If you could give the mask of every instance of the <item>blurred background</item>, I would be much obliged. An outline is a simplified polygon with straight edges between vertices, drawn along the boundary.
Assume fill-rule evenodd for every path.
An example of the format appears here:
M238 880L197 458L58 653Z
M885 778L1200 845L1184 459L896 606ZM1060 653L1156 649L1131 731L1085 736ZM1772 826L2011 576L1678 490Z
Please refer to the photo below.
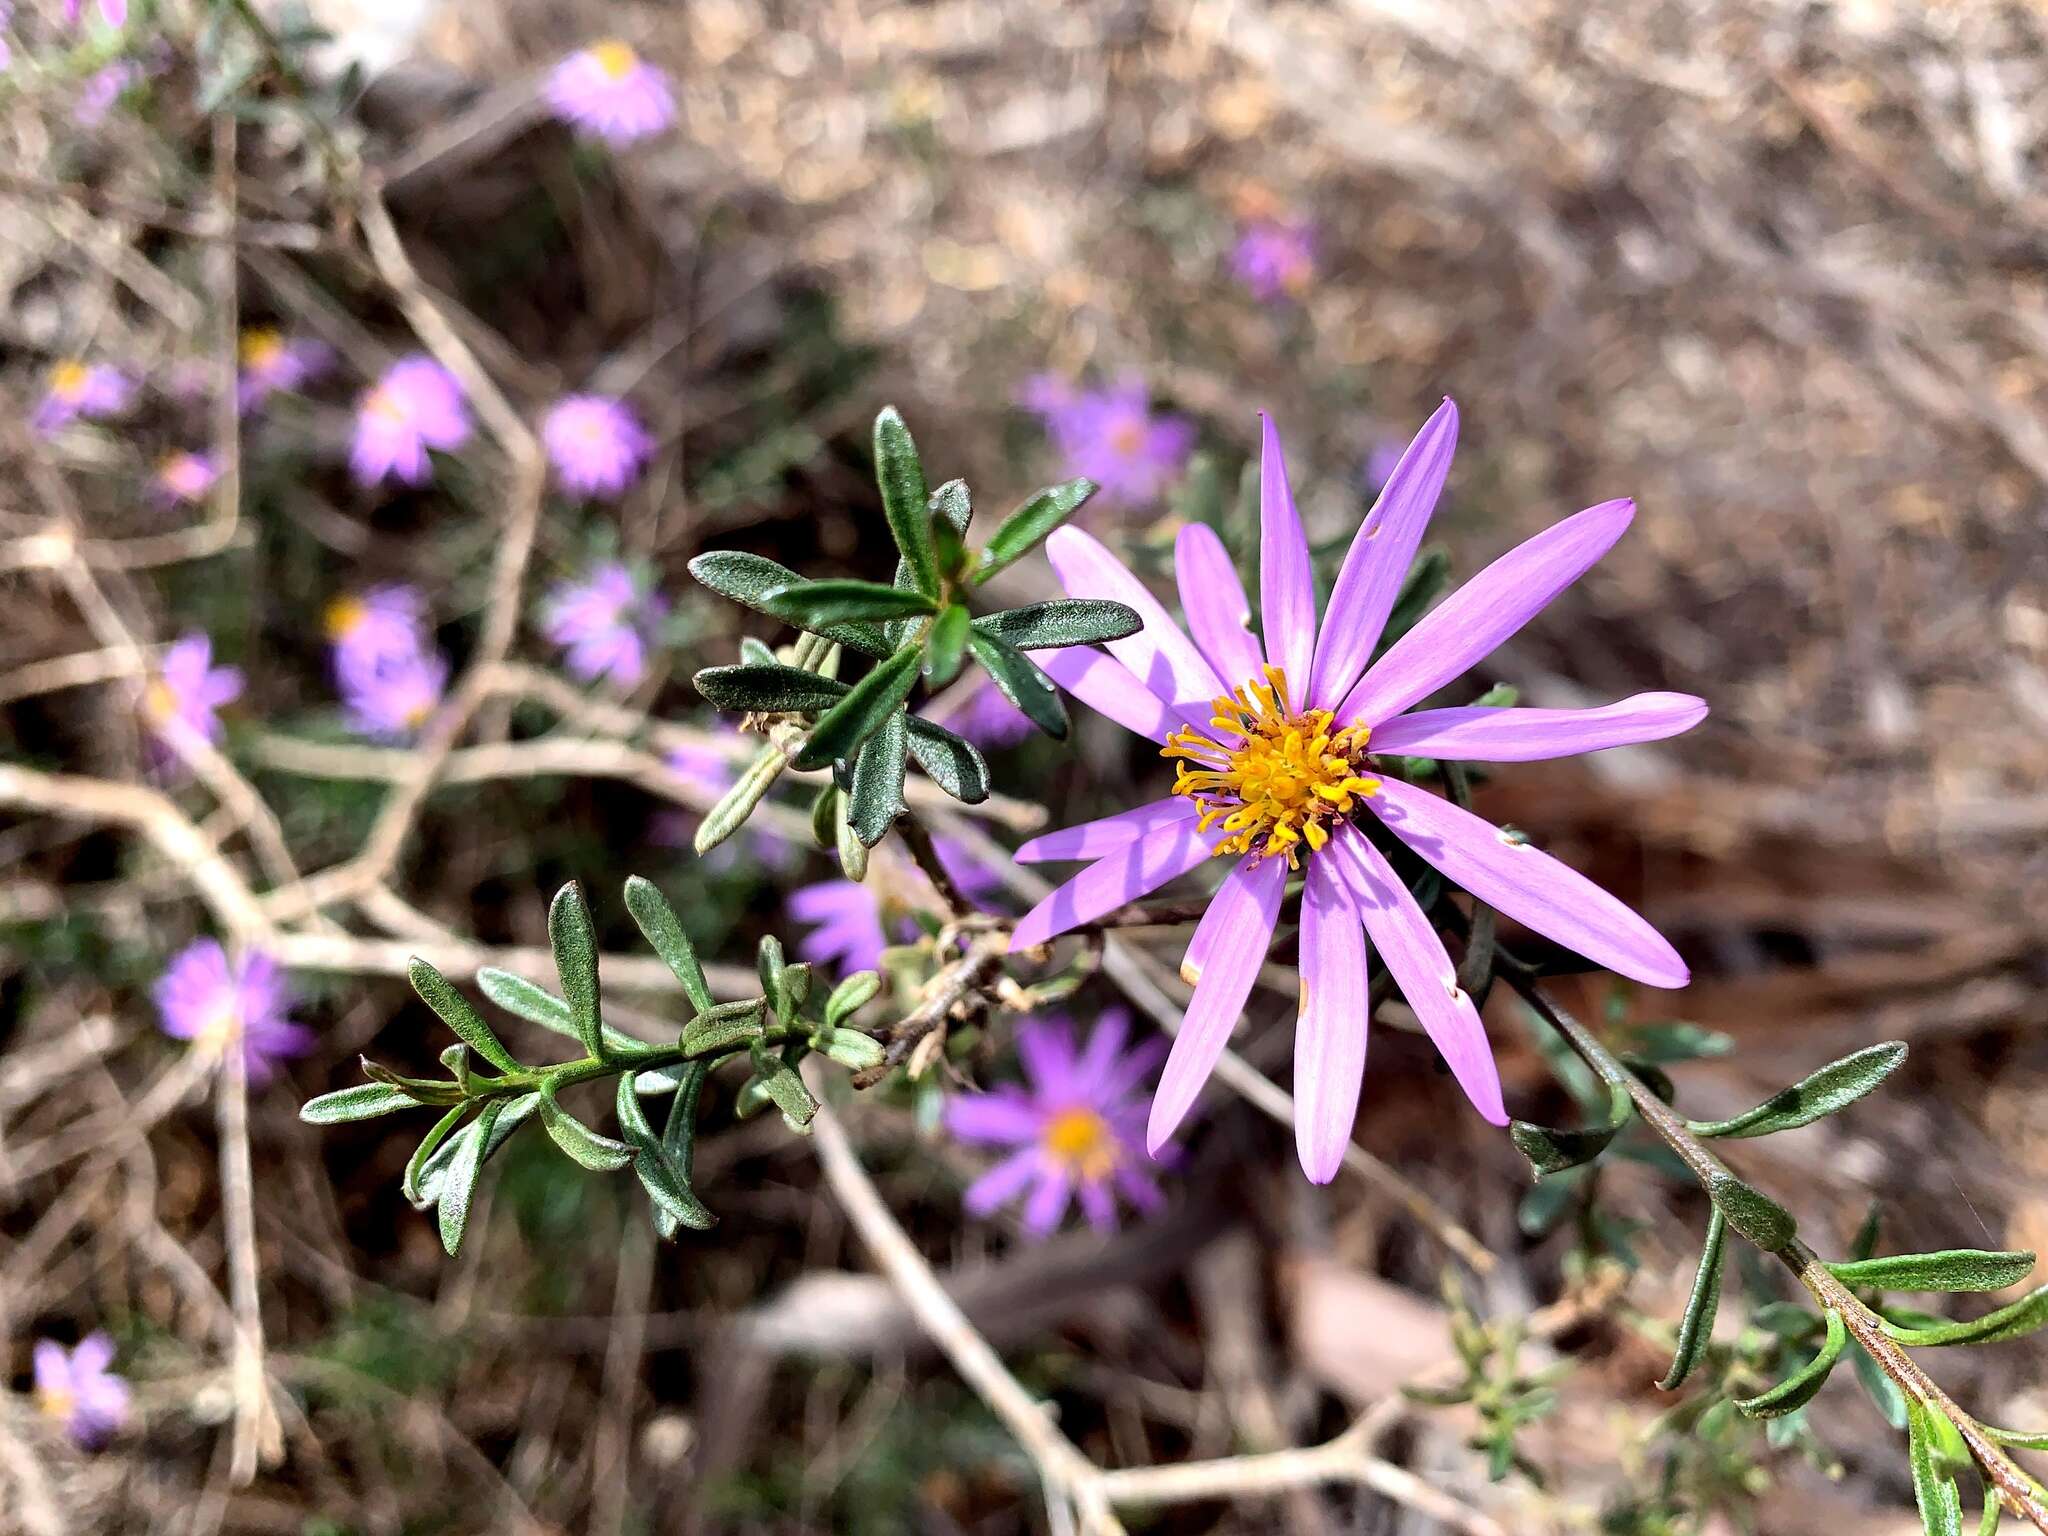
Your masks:
M2048 18L2032 5L1490 0L1043 4L331 0L302 15L256 4L307 78L232 40L239 7L139 6L125 33L18 3L1 97L0 763L66 779L62 795L0 776L0 1315L13 1387L0 1414L0 1530L200 1532L1022 1532L1046 1528L1032 1463L922 1337L821 1184L811 1146L757 1120L706 1137L696 1171L719 1228L658 1245L630 1183L582 1174L535 1136L507 1149L459 1260L398 1192L416 1116L319 1131L295 1119L304 1098L358 1081L357 1053L425 1072L445 1040L399 976L411 948L545 972L546 897L582 880L627 996L655 970L615 895L628 872L659 880L707 954L744 968L761 933L803 938L790 893L839 879L796 793L701 865L687 838L747 752L687 681L776 627L693 586L684 564L707 547L755 549L807 573L888 578L866 437L881 404L901 407L936 481L965 475L988 516L1069 473L1111 480L1083 523L1160 576L1182 520L1209 518L1240 548L1259 408L1279 419L1311 538L1334 563L1406 439L1446 394L1462 409L1462 449L1432 531L1460 575L1582 505L1634 495L1630 536L1486 668L1542 706L1674 688L1711 701L1707 723L1676 741L1499 773L1480 802L1639 907L1694 965L1680 995L1571 978L1581 1011L1664 1049L1694 1115L1731 1115L1831 1058L1885 1038L1911 1044L1908 1065L1850 1113L1737 1153L1823 1252L1843 1252L1881 1194L1884 1248L2048 1247L2048 191ZM1001 1028L962 1040L945 1071L841 1106L891 1209L1013 1369L1100 1465L1137 1466L1318 1443L1382 1401L1377 1453L1457 1500L1450 1513L1354 1484L1125 1512L1133 1531L1916 1531L1902 1437L1845 1372L1788 1428L1712 1415L1716 1384L1756 1392L1777 1358L1754 1318L1783 1282L1732 1262L1716 1379L1682 1397L1657 1393L1707 1209L1650 1151L1537 1187L1395 1005L1383 1011L1356 1136L1483 1244L1492 1262L1466 1266L1378 1182L1303 1183L1286 1127L1214 1095L1157 1219L1037 1241L959 1207L981 1155L934 1133L939 1097L1015 1074ZM391 582L415 585L455 677L486 646L541 677L488 701L361 900L272 905L308 1050L249 1091L242 1126L163 1030L151 990L173 955L220 925L205 858L272 894L373 850L414 746L366 743L340 709L322 617L334 601ZM357 396L426 335L419 298L524 418L581 389L628 398L653 440L648 471L616 502L547 497L510 636L488 634L494 568L515 517L503 462L482 439L417 488L362 489L347 469ZM1071 741L990 745L1001 801L974 824L1002 842L1107 811L1167 776L1124 732L1091 717ZM153 494L161 454L220 441L221 337L264 326L323 348L325 370L237 427L237 519ZM218 750L229 776L165 774L107 617L146 650L197 630L245 677ZM669 603L646 674L624 689L567 673L539 615L552 586L616 558ZM676 112L666 131L609 149L553 120L541 86L563 55L614 36L668 76ZM32 1346L104 1330L135 1396L123 1430L90 1452L36 1405ZM1994 1424L2048 1420L2042 1344L1934 1357L1942 1385ZM121 418L48 436L27 429L54 365L73 356L119 364L139 385ZM1515 1114L1573 1124L1572 1086L1504 995L1487 1012ZM395 286L334 176L348 162L378 183L416 287ZM1258 993L1239 1046L1284 1085L1292 1014L1283 990ZM252 1423L235 1321L255 1309L276 1422ZM1477 1331L1477 1402L1408 1404L1402 1383L1465 1381L1454 1340ZM883 856L864 900L890 940L917 896ZM165 799L202 837L180 843L131 788ZM1015 601L1056 592L1037 560L1007 578ZM1098 980L1063 1005L1086 1022L1116 997Z

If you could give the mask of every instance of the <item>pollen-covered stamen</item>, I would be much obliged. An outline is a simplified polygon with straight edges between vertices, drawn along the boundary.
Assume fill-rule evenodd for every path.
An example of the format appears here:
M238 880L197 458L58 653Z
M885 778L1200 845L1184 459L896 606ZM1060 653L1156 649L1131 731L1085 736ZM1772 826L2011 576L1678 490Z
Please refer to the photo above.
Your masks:
M1174 792L1195 800L1202 812L1197 825L1204 833L1217 826L1226 834L1213 850L1219 854L1283 855L1296 867L1302 847L1318 851L1327 841L1332 827L1378 789L1378 780L1365 774L1369 728L1362 724L1339 728L1330 710L1293 708L1284 671L1268 665L1262 682L1251 682L1214 701L1209 733L1188 727L1169 736L1161 755L1179 760Z
M1118 1144L1108 1121L1094 1109L1076 1106L1059 1111L1047 1119L1041 1134L1041 1145L1046 1156L1061 1166L1080 1183L1099 1182L1110 1177L1115 1171L1118 1160Z

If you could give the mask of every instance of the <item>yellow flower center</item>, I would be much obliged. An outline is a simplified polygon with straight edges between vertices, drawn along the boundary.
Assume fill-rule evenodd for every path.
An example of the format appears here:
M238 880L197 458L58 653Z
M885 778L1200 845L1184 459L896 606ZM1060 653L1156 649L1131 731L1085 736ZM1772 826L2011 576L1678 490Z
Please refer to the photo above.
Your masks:
M67 399L75 398L82 393L89 379L89 370L83 363L75 360L59 362L52 370L50 387L54 394Z
M623 80L638 64L637 53L628 45L615 39L592 45L589 51L590 55L605 75L613 81Z
M1111 430L1108 441L1115 452L1124 457L1135 457L1144 446L1144 426L1136 421L1126 421Z
M1042 1151L1082 1182L1099 1182L1114 1173L1118 1158L1118 1146L1107 1120L1094 1110L1082 1106L1061 1110L1048 1119L1041 1134Z
M1363 724L1339 728L1330 710L1294 710L1283 669L1267 666L1264 682L1251 682L1212 702L1211 732L1186 727L1170 736L1161 755L1178 760L1175 793L1192 798L1202 810L1197 826L1204 833L1219 825L1225 835L1213 851L1218 854L1284 855L1295 868L1303 845L1313 852L1325 846L1332 827L1378 790L1379 781L1364 774L1370 730Z
M362 623L367 614L367 606L361 599L353 596L345 596L334 600L328 605L324 617L324 627L329 639L339 640L351 633Z
M38 1410L49 1419L60 1422L70 1420L77 1403L76 1394L69 1389L38 1387L35 1392L35 1400Z
M258 328L245 331L240 339L239 354L241 363L248 368L263 368L275 364L284 353L284 340L279 331L271 328Z
M405 404L391 391L379 385L372 390L364 403L364 411L368 414L390 423L403 424L407 421L407 410Z
M178 700L172 689L160 678L150 680L144 689L143 702L144 712L149 720L160 723L173 717L178 712Z
M240 1036L241 1022L238 1005L231 1000L222 1004L192 1039L192 1049L199 1053L202 1062L213 1062L223 1057L231 1044Z

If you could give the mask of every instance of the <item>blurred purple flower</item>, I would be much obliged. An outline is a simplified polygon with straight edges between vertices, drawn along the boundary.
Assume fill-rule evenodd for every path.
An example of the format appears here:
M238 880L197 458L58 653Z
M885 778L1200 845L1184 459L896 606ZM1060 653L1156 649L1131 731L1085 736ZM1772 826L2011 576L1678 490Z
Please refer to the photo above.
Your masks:
M700 858L705 868L727 870L737 863L743 849L763 870L786 871L801 862L804 848L778 833L750 820L735 836L726 839ZM737 779L733 761L709 745L688 745L671 750L664 760L668 770L705 797L715 800L726 792ZM650 831L650 840L663 847L690 847L698 817L680 810L658 815Z
M1231 254L1232 272L1259 301L1267 303L1300 298L1315 276L1316 241L1312 227L1306 221L1261 219L1246 224Z
M655 646L667 605L659 594L647 591L624 564L609 561L592 569L583 579L557 585L546 600L542 629L550 641L565 649L565 667L584 682L608 681L626 690L636 686L646 675L649 651Z
M280 1062L308 1053L316 1042L313 1032L287 1018L292 998L276 962L262 952L248 952L234 964L218 941L202 938L186 946L171 961L153 990L165 1034L188 1042L209 1062L216 1060L234 1043L240 1043L249 1083L257 1086L271 1081Z
M544 93L551 108L565 122L615 146L627 144L666 129L675 118L675 104L666 75L621 41L612 40L597 43L564 58L549 75Z
M181 450L166 456L159 464L151 483L152 496L163 505L194 504L203 501L218 480L219 470L210 456Z
M418 649L374 659L362 655L351 661L338 646L336 650L338 687L351 727L361 734L388 740L406 738L422 728L441 702L449 676L449 664L439 652L423 644Z
M1407 445L1396 437L1382 436L1374 442L1363 467L1363 476L1368 490L1376 495L1383 489L1399 464Z
M325 630L333 646L333 662L337 679L348 673L372 673L387 663L399 662L420 652L425 644L425 608L418 590L406 585L381 585L357 594L344 595L330 603L325 614Z
M109 364L87 364L73 358L57 362L49 373L46 391L33 413L31 423L37 432L48 434L75 419L97 419L117 414L127 408L133 396L133 386L127 377Z
M350 468L361 485L374 486L389 477L417 487L432 478L428 450L454 451L467 441L473 429L461 385L447 369L424 355L410 355L395 363L359 401Z
M542 426L542 441L562 487L575 496L617 498L642 471L655 445L630 407L622 401L595 395L566 396L548 411Z
M116 1350L105 1332L94 1331L69 1350L52 1339L38 1340L33 1349L33 1397L40 1413L60 1423L75 1444L90 1451L102 1447L126 1424L132 1403L129 1384L110 1369Z
M118 28L125 24L128 12L127 0L99 0L98 8L102 17L109 26ZM64 0L63 17L67 25L76 26L81 18L85 0Z
M902 901L931 906L937 901L928 881L906 860L899 862L871 861L867 881L831 880L802 887L791 893L786 906L792 918L813 928L797 941L798 956L819 965L834 965L841 976L878 966L882 951L892 943L908 942L918 933L916 921L898 909ZM939 861L964 896L974 902L995 890L1001 879L959 844L941 837L935 841ZM893 882L902 893L900 898L888 889Z
M224 733L216 711L239 696L244 686L241 670L230 666L213 668L210 638L202 632L189 633L167 647L143 691L143 713L154 734L151 745L153 764L161 771L178 761L176 753L162 737L167 723L174 718L209 742L218 742Z
M1194 445L1195 427L1183 417L1153 414L1143 383L1129 378L1107 389L1079 390L1053 375L1039 375L1028 382L1019 399L1042 419L1052 443L1070 471L1098 482L1103 504L1131 506L1154 502L1183 472Z
M129 60L116 60L99 69L84 81L73 110L73 118L77 125L90 128L99 126L123 94L141 80L143 73L141 65Z
M921 712L923 717L960 735L978 747L993 749L1013 745L1031 735L1035 728L1027 716L1011 702L991 680L983 677L944 694Z
M1024 1021L1016 1040L1027 1084L953 1096L946 1106L946 1128L957 1139L977 1145L1014 1148L967 1189L963 1203L970 1214L983 1218L1022 1196L1024 1230L1034 1237L1046 1237L1060 1225L1076 1195L1091 1226L1103 1231L1116 1226L1116 1195L1148 1214L1164 1204L1145 1162L1146 1087L1167 1052L1163 1041L1153 1038L1126 1052L1129 1018L1123 1009L1104 1011L1084 1047L1077 1052L1074 1028L1064 1017Z
M240 338L237 389L238 408L246 413L277 392L294 391L325 372L332 364L333 352L325 343L309 338L289 338L273 327L246 329Z

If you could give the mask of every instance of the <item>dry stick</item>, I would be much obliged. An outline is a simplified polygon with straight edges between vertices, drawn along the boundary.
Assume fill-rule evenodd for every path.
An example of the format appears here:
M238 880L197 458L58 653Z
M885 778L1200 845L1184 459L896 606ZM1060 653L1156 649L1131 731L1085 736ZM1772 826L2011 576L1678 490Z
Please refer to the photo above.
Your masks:
M112 646L100 650L74 653L22 665L0 678L0 704L66 689L143 675L162 647L135 648Z
M248 1486L261 1464L274 1464L282 1455L281 1429L267 1390L253 1203L253 1183L248 1135L246 1059L238 1041L231 1041L222 1055L216 1095L224 1224L229 1263L230 1303L235 1321L231 1376L235 1409L230 1452L230 1479L238 1486Z
M614 1310L603 1367L600 1400L602 1404L591 1461L592 1509L588 1528L598 1536L614 1536L625 1528L629 1487L631 1421L645 1349L648 1318L647 1301L653 1274L653 1243L646 1222L627 1219L615 1281Z

